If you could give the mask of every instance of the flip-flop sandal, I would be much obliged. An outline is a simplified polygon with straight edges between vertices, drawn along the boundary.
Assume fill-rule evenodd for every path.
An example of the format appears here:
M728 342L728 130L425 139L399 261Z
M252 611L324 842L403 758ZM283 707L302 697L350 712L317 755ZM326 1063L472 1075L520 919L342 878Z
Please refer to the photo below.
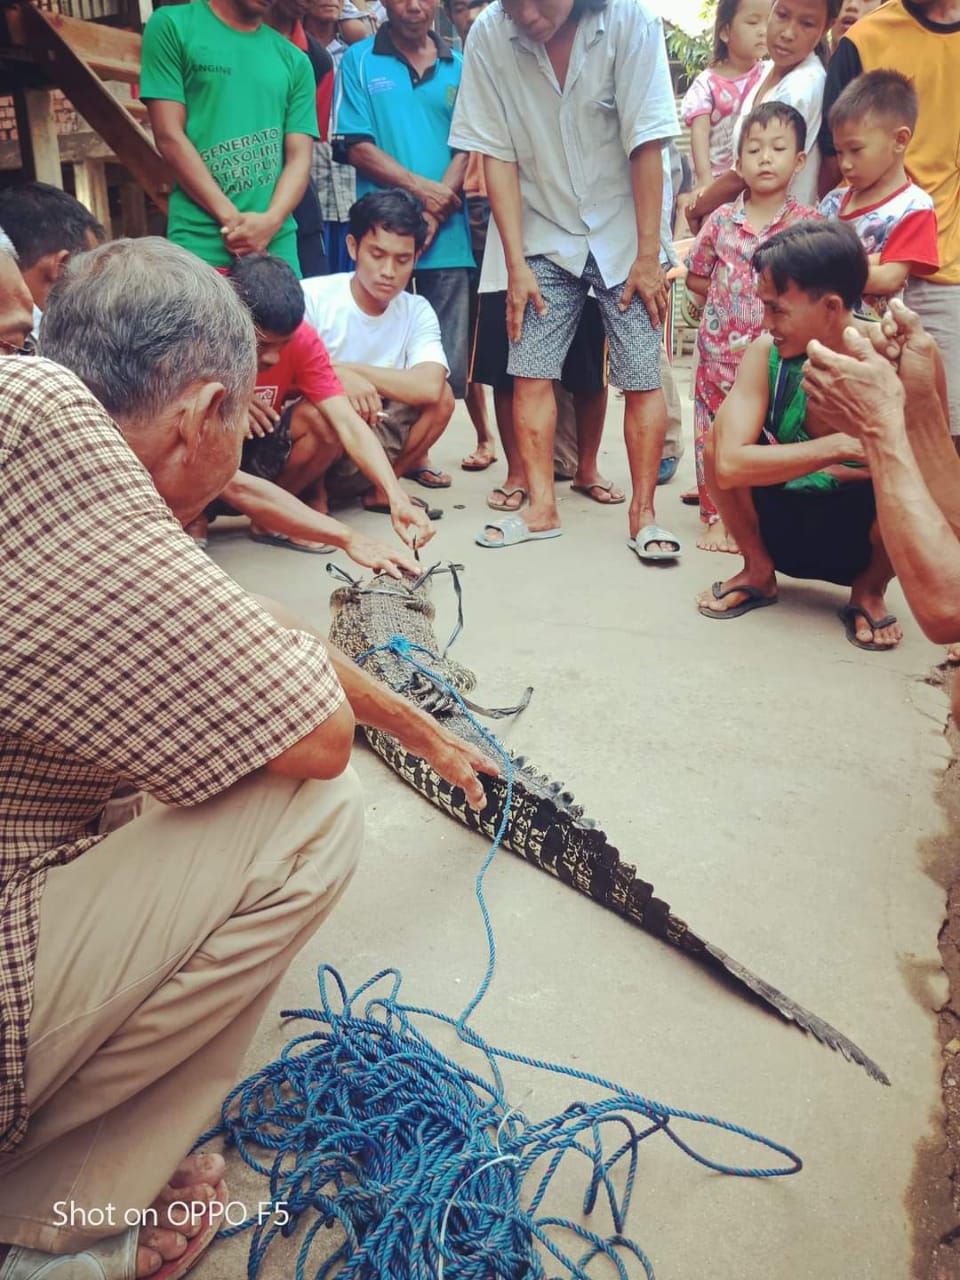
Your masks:
M846 638L853 645L859 649L871 652L888 652L896 648L897 644L882 645L873 641L867 642L859 640L856 635L857 621L861 617L874 633L878 630L895 624L898 620L896 616L889 614L878 620L873 618L864 608L848 605L838 611L838 617L844 623Z
M615 486L613 482L599 482L589 485L571 484L571 491L583 494L599 505L619 505L625 501L625 494L621 491L615 490L620 496L614 496ZM607 499L594 497L594 491L600 491L608 495Z
M699 506L700 499L698 490L682 492L679 496L680 501L685 505L692 506Z
M724 590L722 581L712 583L711 591L715 600L723 600L727 596L737 592L747 595L747 600L724 611L714 610L704 605L697 606L699 613L706 618L717 620L733 619L759 608L775 605L778 601L778 595L770 596L764 594L760 589L750 585L731 586Z
M636 537L627 539L627 546L642 560L652 562L678 559L681 554L681 545L679 539L670 532L654 524L649 524L640 529ZM648 546L656 542L669 542L675 544L676 551L647 551Z
M451 487L452 481L450 476L433 468L419 468L404 474L404 478L412 480L424 487L431 489L443 489Z
M500 520L488 522L474 540L477 545L490 549L512 546L525 542L552 539L561 536L563 531L560 527L541 531L531 531L521 516L513 515ZM491 540L486 536L489 529L496 529L503 535L501 540Z
M476 463L468 461L475 455L469 455L461 461L461 469L468 472L478 472L486 470L497 461L496 457L490 458L486 463Z
M495 487L491 492L494 494L501 494L506 501L518 494L522 495L520 501L515 507L511 507L504 505L498 505L490 501L489 496L487 499L487 506L491 509L496 511L511 512L520 510L528 496L527 491L521 487L513 488L509 490L501 487Z
M250 533L248 538L255 543L271 546L312 555L327 555L335 552L338 548L331 544L317 544L310 546L298 544L288 537L280 534L262 534Z
M136 1225L120 1234L104 1238L81 1252L69 1255L54 1255L13 1245L0 1267L0 1280L134 1280L136 1273L136 1259L140 1226ZM226 1192L218 1189L214 1200L218 1207L215 1214L208 1205L203 1216L204 1221L198 1234L188 1241L187 1249L180 1258L164 1263L150 1280L182 1280L200 1260L221 1226L225 1210Z
M435 508L430 506L417 496L410 496L411 503L425 511L429 520L434 521L441 519L443 515L443 509ZM387 504L371 504L361 503L365 511L386 515L391 515L391 507Z

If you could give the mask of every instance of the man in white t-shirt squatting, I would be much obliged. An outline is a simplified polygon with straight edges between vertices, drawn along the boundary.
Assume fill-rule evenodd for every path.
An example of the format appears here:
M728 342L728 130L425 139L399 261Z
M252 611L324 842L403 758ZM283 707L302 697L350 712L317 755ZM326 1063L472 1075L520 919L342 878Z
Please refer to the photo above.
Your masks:
M381 441L398 478L428 464L428 451L445 430L455 405L447 379L448 368L436 313L424 297L405 292L428 232L419 201L402 190L369 191L350 208L347 248L355 264L355 272L303 280L302 286L306 302L306 318L323 339L347 396ZM327 471L327 493L335 500L363 495L365 509L389 512L389 497L365 478L345 455Z

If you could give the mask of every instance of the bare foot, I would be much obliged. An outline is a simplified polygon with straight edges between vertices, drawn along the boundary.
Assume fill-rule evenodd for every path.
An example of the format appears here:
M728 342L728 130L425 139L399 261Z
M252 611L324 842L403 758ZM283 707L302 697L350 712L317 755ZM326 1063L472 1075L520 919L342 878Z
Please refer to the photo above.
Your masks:
M739 549L735 541L728 532L722 520L718 520L706 526L697 542L697 547L705 551L735 554L740 554Z
M747 603L759 592L764 598L775 599L777 594L776 577L772 570L766 575L749 574L746 569L720 584L719 596L711 587L697 595L697 604L702 613L720 615ZM737 589L741 587L753 589L751 591Z
M885 626L871 627L870 622L861 612L854 619L856 640L861 644L867 644L886 649L891 649L897 646L902 639L903 634L902 629L896 620L892 620ZM883 593L878 591L853 587L848 607L861 610L876 622L882 621L889 617Z
M194 1216L190 1208L214 1200L226 1203L226 1187L222 1180L225 1164L222 1156L215 1154L189 1156L179 1164L170 1180L161 1190L151 1207L157 1213L157 1225L144 1225L139 1232L136 1265L136 1280L145 1280L160 1270L164 1263L181 1257L187 1250L189 1241L203 1229L203 1216Z
M468 471L480 471L484 470L497 461L497 456L495 444L492 438L479 443L474 451L461 460L461 469Z
M960 643L948 646L945 657L946 664L950 667L955 667L960 666Z

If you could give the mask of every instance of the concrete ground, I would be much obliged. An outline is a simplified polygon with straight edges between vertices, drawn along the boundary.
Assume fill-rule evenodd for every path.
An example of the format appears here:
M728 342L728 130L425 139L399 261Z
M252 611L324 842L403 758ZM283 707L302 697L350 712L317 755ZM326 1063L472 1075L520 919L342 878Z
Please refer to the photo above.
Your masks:
M626 508L605 509L561 486L562 539L493 552L474 547L473 537L488 515L483 496L504 472L467 475L457 469L472 432L461 408L433 458L455 475L454 488L435 496L446 513L424 558L464 562L466 626L456 656L479 674L479 699L491 706L514 701L528 682L536 688L529 710L501 735L571 789L620 850L695 929L858 1042L892 1077L889 1089L771 1014L741 999L673 950L504 852L487 882L499 949L498 977L473 1022L492 1042L611 1077L643 1095L752 1127L798 1151L807 1165L799 1177L765 1182L720 1178L692 1163L662 1138L645 1143L629 1233L649 1252L660 1280L903 1280L912 1271L908 1193L917 1145L939 1131L939 1095L935 1008L944 994L936 942L944 895L923 870L929 842L944 833L933 789L946 761L944 696L923 681L941 655L922 636L895 587L888 602L904 621L906 638L893 654L862 653L847 643L835 612L846 596L839 587L782 580L780 606L720 626L697 616L693 595L738 562L696 550L697 514L677 501L693 472L691 445L675 482L659 491L659 519L681 535L685 553L677 566L644 566L625 548ZM297 1029L279 1025L280 1007L316 1005L315 966L328 960L355 986L388 964L402 968L408 1001L458 1013L482 974L486 950L472 882L486 846L405 786L363 746L354 756L368 795L367 852L345 899L291 968L247 1058L245 1074L274 1058ZM211 553L242 585L280 598L325 630L331 586L324 559L253 546L235 524L213 532ZM553 1115L584 1091L572 1081L518 1068L507 1073L511 1096L531 1118ZM195 1272L199 1280L232 1280L245 1272L246 1238L217 1245ZM627 483L619 401L612 396L601 464L609 477ZM264 1190L230 1157L230 1194L254 1205ZM751 1148L703 1139L709 1150L735 1163L755 1160ZM289 1255L278 1255L260 1272L264 1280L293 1276ZM350 520L388 537L388 520L356 511ZM557 1211L575 1217L582 1189L570 1182ZM452 599L440 584L438 634L453 620Z

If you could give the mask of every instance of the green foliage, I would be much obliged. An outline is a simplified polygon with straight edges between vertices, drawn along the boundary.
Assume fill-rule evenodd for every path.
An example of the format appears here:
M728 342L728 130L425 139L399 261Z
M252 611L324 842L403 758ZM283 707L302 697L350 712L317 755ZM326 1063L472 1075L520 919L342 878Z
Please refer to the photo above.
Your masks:
M684 80L688 85L708 64L712 54L712 33L715 11L715 0L704 0L699 13L704 28L697 34L692 35L676 26L669 32L667 39L670 56L682 67Z
M692 81L709 63L712 51L712 31L705 31L693 36L678 28L675 28L669 33L668 42L671 57L680 63L687 81Z

